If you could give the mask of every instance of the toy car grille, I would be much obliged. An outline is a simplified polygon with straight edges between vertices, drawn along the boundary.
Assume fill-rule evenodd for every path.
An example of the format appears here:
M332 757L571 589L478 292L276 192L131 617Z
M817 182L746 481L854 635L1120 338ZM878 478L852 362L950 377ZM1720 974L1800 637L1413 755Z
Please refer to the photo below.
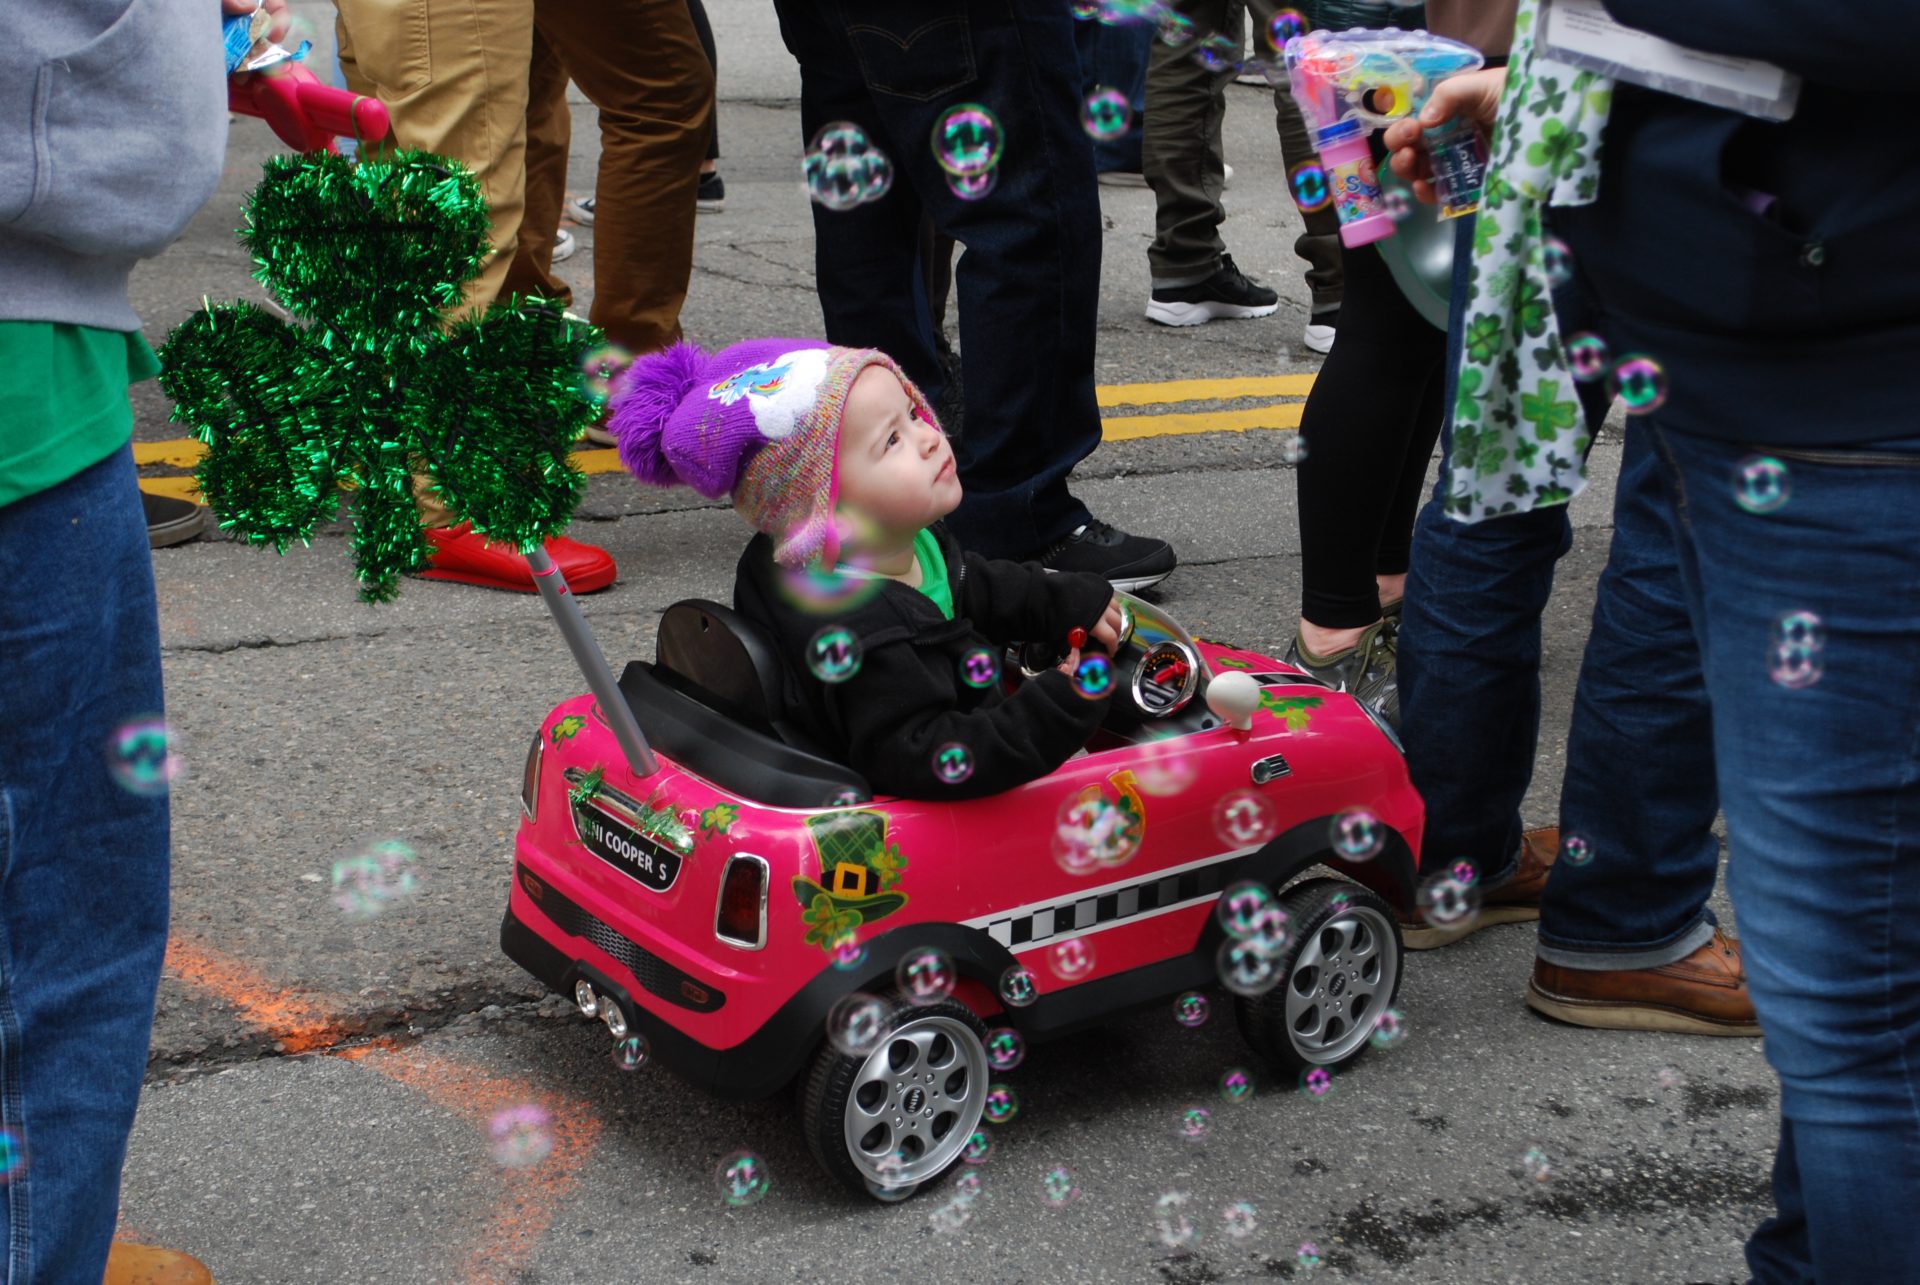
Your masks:
M650 952L569 899L544 880L536 880L522 866L520 873L522 887L553 923L565 933L585 939L628 969L645 990L676 1006L704 1013L717 1010L725 1003L725 995L714 986L698 980Z

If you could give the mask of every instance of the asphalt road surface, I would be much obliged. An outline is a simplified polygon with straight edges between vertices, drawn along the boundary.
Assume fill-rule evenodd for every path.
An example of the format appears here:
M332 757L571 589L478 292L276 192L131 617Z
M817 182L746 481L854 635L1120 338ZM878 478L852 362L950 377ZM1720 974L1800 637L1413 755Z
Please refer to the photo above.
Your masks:
M1409 1031L1399 1046L1368 1054L1319 1100L1255 1067L1225 1008L1195 1030L1156 1010L1031 1054L1011 1078L1023 1105L977 1172L980 1194L957 1208L946 1190L886 1208L843 1195L817 1172L796 1131L792 1100L720 1104L654 1067L618 1068L606 1032L523 976L496 948L529 730L583 684L537 599L415 580L391 606L356 603L342 527L283 558L216 537L157 552L168 704L187 772L174 788L174 934L144 1097L126 1168L122 1234L192 1250L225 1282L996 1281L1719 1282L1745 1280L1740 1244L1765 1213L1777 1097L1757 1040L1588 1032L1547 1023L1522 1006L1532 928L1503 926L1410 961L1400 1003ZM1286 428L1191 432L1222 419L1285 424L1305 384L1286 395L1209 382L1108 412L1143 416L1081 466L1077 486L1099 516L1174 540L1183 567L1153 595L1193 630L1279 652L1298 606L1298 541ZM757 335L819 333L794 69L760 0L711 0L719 42L725 212L702 216L686 330L710 347ZM1105 386L1313 374L1318 361L1298 344L1307 298L1290 246L1297 231L1263 90L1235 86L1229 96L1229 246L1242 266L1283 292L1274 318L1170 331L1144 321L1153 201L1146 190L1106 188L1098 379ZM621 581L581 604L615 664L650 655L658 612L682 596L725 596L744 530L729 509L596 474L574 533L614 553ZM155 343L202 300L263 297L233 236L241 198L276 145L262 123L240 120L221 189L173 249L135 274L134 299ZM1607 537L1617 438L1602 439L1547 619L1545 725L1529 818L1553 820L1571 695ZM419 879L412 895L365 921L335 908L331 865L384 839L410 845ZM756 1152L773 1178L766 1198L739 1208L721 1198L715 1166L740 1149ZM491 1128L503 1112L545 1112L538 1163L501 1165ZM599 149L591 106L576 105L572 187L590 191ZM136 390L140 443L182 438L156 385ZM583 252L560 270L590 302L593 234L578 228ZM1253 1071L1253 1096L1227 1103L1216 1086L1236 1066ZM1175 1127L1192 1104L1213 1112L1206 1138L1190 1143ZM153 486L178 488L183 470L154 445ZM330 11L302 5L324 55Z

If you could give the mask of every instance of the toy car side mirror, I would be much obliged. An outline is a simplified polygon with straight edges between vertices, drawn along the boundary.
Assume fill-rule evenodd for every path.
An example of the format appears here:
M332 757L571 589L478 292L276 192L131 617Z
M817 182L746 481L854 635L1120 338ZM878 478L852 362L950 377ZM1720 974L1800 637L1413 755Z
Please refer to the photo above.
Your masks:
M1232 671L1215 675L1208 684L1205 695L1207 705L1214 714L1236 730L1250 731L1252 715L1260 706L1262 693L1259 683L1250 675L1243 672Z

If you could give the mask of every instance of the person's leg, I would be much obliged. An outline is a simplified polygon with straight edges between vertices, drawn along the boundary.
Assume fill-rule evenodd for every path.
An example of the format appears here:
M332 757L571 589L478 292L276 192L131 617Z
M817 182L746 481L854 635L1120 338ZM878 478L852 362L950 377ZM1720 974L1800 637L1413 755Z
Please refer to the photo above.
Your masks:
M1127 99L1130 116L1126 130L1112 138L1094 138L1093 145L1096 172L1138 174L1142 171L1142 148L1146 110L1146 76L1150 54L1155 42L1155 25L1150 22L1106 23L1092 20L1075 22L1075 36L1082 74L1081 91L1083 100L1098 89L1116 90Z
M1295 239L1295 254L1308 265L1304 276L1311 295L1309 325L1315 316L1323 318L1340 308L1343 294L1342 260L1337 217L1331 202L1317 209L1300 211L1305 230ZM1276 128L1281 146L1283 161L1289 176L1302 164L1318 164L1306 122L1288 87L1285 76L1280 74L1274 89ZM1265 50L1265 35L1276 12L1287 7L1277 0L1251 0L1249 7L1253 15L1256 47Z
M1382 609L1404 598L1404 584L1410 564L1414 522L1426 490L1426 483L1441 425L1443 392L1447 381L1445 373L1437 364L1428 377L1427 386L1416 407L1396 475L1387 472L1393 457L1385 453L1378 462L1383 481L1390 489L1375 559L1375 578Z
M1920 1205L1920 934L1920 715L1920 578L1913 550L1920 545L1920 437L1853 451L1768 450L1792 469L1792 502L1763 516L1740 509L1731 480L1750 447L1665 430L1656 413L1648 417L1671 482L1682 574L1712 707L1716 770L1731 852L1727 878L1766 1054L1780 1078L1782 1115L1790 1123L1797 1185L1779 1195L1783 1218L1803 1209L1808 1261L1781 1266L1768 1257L1784 1249L1779 1235L1758 1238L1752 1264L1763 1281L1920 1281L1920 1257L1912 1253L1911 1218ZM1729 406L1726 413L1764 419L1766 408Z
M597 183L594 258L595 292L589 317L612 341L636 355L656 351L681 338L679 316L691 277L700 161L710 132L714 93L714 72L700 46L685 0L536 0L539 33L558 54L575 83L599 109L602 149Z
M1205 281L1220 267L1225 245L1217 230L1225 215L1221 201L1224 173L1221 133L1226 87L1233 75L1231 68L1210 72L1194 58L1192 45L1178 47L1155 41L1146 72L1146 122L1142 144L1143 172L1156 197L1156 234L1148 252L1154 287L1192 286ZM1226 0L1176 0L1172 7L1191 21L1202 36L1224 30L1229 6Z
M687 0L689 13L694 25L697 38L717 78L717 46L706 10L701 0ZM715 173L720 154L718 132L718 113L716 101L707 147L700 169L702 174Z
M571 306L572 289L552 271L552 255L564 203L571 139L571 115L565 98L569 75L558 55L536 30L530 66L528 91L525 202L515 258L503 285L503 292L544 297Z
M145 522L130 450L124 449L66 482L0 509L0 654L7 659L7 680L0 683L0 1120L25 1152L0 1192L0 1243L12 1281L100 1282L116 1224L121 1166L141 1087L168 925L168 810L159 726L163 708L156 599ZM55 563L73 575L47 576Z

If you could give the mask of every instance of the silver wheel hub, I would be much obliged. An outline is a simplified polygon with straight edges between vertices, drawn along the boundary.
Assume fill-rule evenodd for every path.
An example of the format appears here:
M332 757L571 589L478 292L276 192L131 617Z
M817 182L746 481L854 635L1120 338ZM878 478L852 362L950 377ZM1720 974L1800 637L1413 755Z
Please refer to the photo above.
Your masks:
M1290 1039L1299 1055L1310 1061L1327 1065L1345 1059L1367 1041L1395 986L1399 965L1399 948L1391 925L1375 908L1354 905L1324 922L1302 946L1285 983L1285 1015Z
M948 1015L910 1017L862 1060L848 1096L842 1133L848 1154L870 1184L889 1189L910 1188L937 1175L958 1156L979 1123L988 1086L985 1052L971 1026Z

